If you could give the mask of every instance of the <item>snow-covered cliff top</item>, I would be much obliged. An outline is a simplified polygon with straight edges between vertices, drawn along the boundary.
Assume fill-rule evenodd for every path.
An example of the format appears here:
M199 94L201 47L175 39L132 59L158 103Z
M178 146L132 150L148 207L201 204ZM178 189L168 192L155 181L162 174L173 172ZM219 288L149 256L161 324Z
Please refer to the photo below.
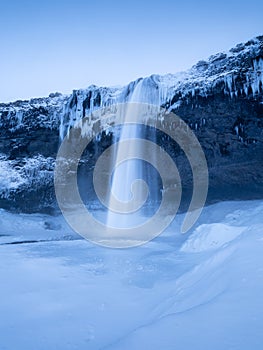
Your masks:
M226 52L213 55L206 61L201 61L185 72L163 75L154 75L144 78L140 78L122 87L100 87L92 85L86 89L74 90L71 95L64 95L55 93L46 98L32 99L28 101L18 101L0 105L0 126L9 130L14 131L22 127L29 128L38 127L59 129L61 139L74 123L90 113L95 109L126 101L143 102L163 106L170 110L178 108L183 101L198 95L205 97L214 93L216 88L220 86L224 93L232 98L236 96L250 96L254 97L262 91L263 81L263 35L241 44Z

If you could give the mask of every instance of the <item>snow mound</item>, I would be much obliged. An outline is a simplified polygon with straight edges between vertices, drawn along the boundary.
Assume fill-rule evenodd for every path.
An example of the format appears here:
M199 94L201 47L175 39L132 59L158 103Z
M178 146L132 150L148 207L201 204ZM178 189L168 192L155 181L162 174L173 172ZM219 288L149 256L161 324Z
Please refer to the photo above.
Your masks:
M233 240L239 236L245 229L245 227L240 227L232 226L220 223L215 223L213 224L206 224L200 225L183 245L181 249L182 252L201 252L216 249Z

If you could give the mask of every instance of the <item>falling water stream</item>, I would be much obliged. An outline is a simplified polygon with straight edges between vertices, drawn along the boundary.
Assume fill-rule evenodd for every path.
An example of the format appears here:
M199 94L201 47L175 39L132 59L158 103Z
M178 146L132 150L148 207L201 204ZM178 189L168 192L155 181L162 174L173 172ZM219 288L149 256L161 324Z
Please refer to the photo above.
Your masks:
M141 110L139 103L144 102L144 90L148 88L143 85L143 80L140 80L137 84L129 99L129 103L126 105L124 123L121 130L118 146L115 158L115 165L119 162L120 155L124 154L127 159L131 158L132 154L136 153L139 159L142 152L139 145L134 142L132 144L129 142L123 143L124 140L132 140L140 138L144 138L145 131L139 123ZM142 160L136 159L131 159L121 163L113 172L111 184L111 191L109 201L109 208L112 208L114 195L119 200L125 203L135 200L132 190L132 185L134 185L136 180L146 178L146 167ZM142 214L142 210L138 210L132 213L117 213L109 209L107 219L107 225L113 227L120 227L124 228L132 226L142 223L144 221L144 217ZM143 190L137 195L137 199L140 203L144 202ZM130 116L134 120L134 124L125 123L125 120L131 119ZM135 106L137 102L139 106Z

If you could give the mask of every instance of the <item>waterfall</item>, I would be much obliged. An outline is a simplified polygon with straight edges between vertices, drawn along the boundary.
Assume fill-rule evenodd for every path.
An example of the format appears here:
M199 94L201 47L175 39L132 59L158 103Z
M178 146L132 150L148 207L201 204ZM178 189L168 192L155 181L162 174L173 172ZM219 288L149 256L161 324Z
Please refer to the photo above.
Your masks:
M132 158L132 154L137 154L139 159L143 150L141 150L136 142L131 143L129 142L123 143L124 140L132 140L140 138L145 138L145 129L139 124L141 115L140 103L147 103L149 96L153 97L154 94L159 94L158 90L153 91L152 84L145 84L145 80L141 79L137 83L129 98L129 102L125 111L124 123L122 127L115 157L115 164L120 163L121 155L125 154L126 159ZM118 165L112 175L111 190L108 202L111 209L113 205L114 197L125 203L136 202L135 207L140 207L145 201L145 194L142 189L136 192L131 191L135 189L132 187L137 181L136 185L143 185L142 182L138 183L138 179L145 179L148 185L150 179L147 176L147 170L144 163L138 159L130 159ZM142 210L135 211L132 213L117 213L109 210L107 218L107 225L111 227L128 227L131 225L138 224L143 222ZM134 124L125 123L125 120L128 120L132 118L134 120ZM159 96L154 100L159 103Z

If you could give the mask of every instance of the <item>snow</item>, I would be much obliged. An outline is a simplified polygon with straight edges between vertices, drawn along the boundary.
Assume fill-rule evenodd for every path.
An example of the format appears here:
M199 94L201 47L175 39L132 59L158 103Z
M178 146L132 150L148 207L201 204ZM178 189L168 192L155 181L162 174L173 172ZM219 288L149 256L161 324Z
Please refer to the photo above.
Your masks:
M262 42L257 38L246 44L240 44L235 48L226 53L221 53L211 56L207 61L201 61L187 71L174 74L167 74L162 76L155 74L148 77L138 79L123 87L110 88L98 87L93 85L86 89L79 90L74 92L69 100L66 104L63 120L63 125L60 129L60 138L62 139L68 132L69 128L73 126L85 116L92 115L93 111L101 107L107 107L119 103L124 103L130 100L136 90L137 85L141 85L143 93L139 97L135 99L135 102L146 103L157 106L164 106L169 111L178 109L184 100L188 103L190 98L193 99L198 96L206 97L212 94L214 88L223 83L224 87L223 90L231 99L243 94L249 96L251 90L253 98L262 91L263 81L263 58L259 56L262 48ZM251 62L244 73L243 64L250 57ZM88 131L86 129L90 128L89 134L93 131L91 121L85 128L85 135ZM100 106L94 107L94 101L100 95ZM88 98L90 107L83 109L83 102ZM72 108L72 101L76 102ZM243 83L239 82L241 76Z
M231 241L241 234L245 228L241 227L236 227L223 224L219 223L210 224L209 225L205 224L199 226L194 232L184 245L182 246L181 251L188 252L200 252L204 251L218 248Z
M0 155L0 198L8 198L13 191L17 190L28 189L30 190L33 184L38 185L38 186L47 184L51 182L53 177L53 172L55 161L51 158L46 158L40 155L30 158L26 158L22 160L8 160L5 155Z
M100 87L92 85L85 89L74 90L71 95L64 95L57 93L52 93L46 98L39 98L0 105L0 126L7 126L12 133L21 128L41 127L59 130L60 141L68 134L69 129L80 122L82 118L88 117L89 122L85 124L85 130L81 135L92 134L92 120L93 112L101 108L108 107L118 103L125 103L129 101L138 84L143 85L143 95L136 101L164 107L169 111L178 109L184 101L188 104L190 100L195 100L200 96L205 98L212 94L215 88L219 87L230 99L245 95L249 98L251 94L254 98L262 92L263 76L262 38L255 38L247 43L238 45L227 53L220 53L212 56L206 61L201 61L187 71L174 74L159 75L155 74L148 77L138 79L125 86L109 87ZM43 107L47 114L43 114L39 110L36 119L35 112ZM193 103L193 108L197 104Z
M64 95L57 93L55 93L46 98L38 98L32 99L28 101L18 101L6 104L0 103L0 127L8 128L12 133L16 131L23 128L30 129L35 126L43 128L54 129L59 127L59 121L60 117L63 112L63 106L65 102L69 99L69 95ZM47 115L41 113L45 110Z
M17 349L35 350L100 349L124 350L143 349L217 349L260 349L263 341L262 328L263 302L262 298L263 278L263 234L262 201L224 202L207 207L192 232L184 235L178 233L184 215L178 215L172 226L158 238L141 247L122 250L107 249L93 245L77 236L65 223L61 216L53 217L42 215L17 215L1 210L0 225L0 278L1 282L0 297L0 349L10 350Z
M263 230L263 201L219 203L205 208L202 215L193 229L185 235L179 234L184 215L179 215L169 229L156 239L141 247L123 250L112 250L96 246L82 239L68 227L62 216L12 214L0 209L0 350L24 349L29 350L116 349L186 349L261 349L263 340L262 329L263 303L262 299L263 281ZM169 111L180 108L183 102L191 103L194 109L198 104L198 96L207 97L218 86L230 99L242 95L255 97L262 92L263 80L263 59L258 56L263 44L256 39L248 44L240 44L228 53L213 55L207 62L203 60L186 72L141 78L123 87L99 87L92 85L86 89L76 90L70 95L52 94L46 98L0 105L0 127L13 132L21 128L43 128L58 129L61 141L72 126L81 125L81 136L93 135L93 127L101 116L96 112L101 108L128 101L143 102L165 107ZM31 188L33 183L38 186L52 180L54 160L40 156L21 160L10 160L0 154L0 198L8 198L13 191ZM110 127L115 118L113 114L106 119L100 118L101 128ZM190 126L196 130L208 124L204 118ZM234 125L235 132L242 142L243 124ZM243 63L249 56L252 64L241 69ZM93 215L104 215L97 210ZM140 95L135 93L140 88Z
M4 156L0 156L0 197L4 197L8 195L10 191L18 188L25 183L25 179L18 173L14 167L12 167L12 163L11 161L7 161Z

